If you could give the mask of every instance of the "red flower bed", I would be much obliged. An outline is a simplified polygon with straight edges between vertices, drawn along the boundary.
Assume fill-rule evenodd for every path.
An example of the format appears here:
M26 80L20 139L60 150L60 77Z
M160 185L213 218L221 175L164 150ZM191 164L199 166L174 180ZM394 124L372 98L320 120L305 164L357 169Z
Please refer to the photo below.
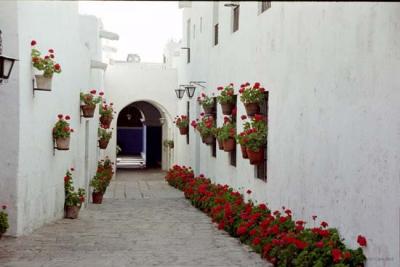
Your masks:
M165 177L170 185L184 192L185 197L190 200L193 205L211 217L212 221L218 224L218 228L226 231L232 236L239 238L241 242L246 244L275 266L284 266L319 267L334 266L338 267L351 266L357 267L364 266L366 258L361 247L354 249L347 248L340 237L337 229L328 227L328 223L323 221L319 227L305 228L305 221L293 219L291 210L283 207L282 211L272 211L264 204L255 205L252 201L245 202L243 195L235 191L227 185L214 184L207 178L202 175L195 177L191 167L173 165ZM357 242L362 246L366 246L366 238L360 235ZM251 194L250 189L246 193ZM316 215L312 219L316 221Z

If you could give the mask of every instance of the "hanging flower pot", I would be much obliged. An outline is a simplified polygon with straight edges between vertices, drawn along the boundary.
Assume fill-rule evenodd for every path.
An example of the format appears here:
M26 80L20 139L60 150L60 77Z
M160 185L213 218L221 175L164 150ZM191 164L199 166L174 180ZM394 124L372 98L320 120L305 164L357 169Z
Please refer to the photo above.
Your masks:
M69 150L70 141L70 137L64 137L66 138L60 137L55 139L56 144L56 148L59 150Z
M204 113L208 115L213 114L214 110L214 107L212 106L207 106L203 105L202 108L203 106Z
M75 219L77 218L79 214L80 208L79 206L66 206L66 216L64 217L71 219Z
M245 160L246 159L248 158L247 150L245 146L241 145L240 144L242 156Z
M93 192L92 195L92 202L95 204L102 204L103 197L103 193L99 192Z
M110 128L110 125L113 118L112 116L102 116L104 115L100 116L100 120L102 127L106 129Z
M98 142L99 144L99 148L102 149L106 149L108 145L109 141L110 140L104 139L99 139Z
M88 118L93 118L94 116L94 112L96 108L96 105L81 105L81 109L83 114L83 117Z
M36 84L36 88L43 90L50 91L51 91L52 87L52 77L47 77L43 75L35 75Z
M249 160L251 165L259 165L263 163L264 159L264 150L265 149L261 148L257 151L254 151L248 148L247 147L246 151L248 155Z
M204 92L200 94L200 95L197 99L197 100L202 107L204 111L204 113L208 115L213 114L214 110L214 99L215 98L207 96Z
M223 140L223 150L226 152L231 152L235 150L235 144L236 144L234 139L233 138L230 138Z
M203 142L208 145L209 145L213 144L214 140L214 136L212 135L209 135L201 137L203 138Z
M188 127L180 127L179 130L181 135L187 135L188 133L188 129L189 131Z
M219 150L223 150L224 149L223 140L219 139L217 139L218 145Z
M254 116L256 114L260 113L260 107L258 103L248 103L243 105L245 105L246 112L248 116Z
M225 115L230 115L232 114L233 104L231 103L224 103L222 104L221 102L222 112Z

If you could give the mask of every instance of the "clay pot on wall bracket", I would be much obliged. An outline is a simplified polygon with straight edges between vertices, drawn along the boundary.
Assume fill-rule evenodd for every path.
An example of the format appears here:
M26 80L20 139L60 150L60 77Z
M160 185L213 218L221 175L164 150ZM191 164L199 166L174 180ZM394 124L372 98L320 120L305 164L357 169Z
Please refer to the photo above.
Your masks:
M103 193L97 192L93 192L92 195L92 202L95 204L101 204L103 199Z
M253 151L247 148L246 150L248 155L249 160L251 165L259 165L263 163L264 159L264 149L262 148L258 150L260 151Z
M109 141L110 140L104 139L99 139L98 142L99 144L99 148L102 149L106 149L108 145Z
M231 152L235 150L235 144L236 146L235 139L231 138L229 138L223 141L223 143L224 151L227 152Z
M221 104L222 110L223 115L230 115L232 114L233 104L231 103L223 103L225 104Z
M242 155L243 158L246 159L248 158L247 150L245 146L241 145L240 144Z
M257 103L246 103L248 104L243 104L245 105L245 109L246 109L247 116L254 116L256 114L260 113L260 105Z
M218 145L219 150L223 150L224 148L223 144L223 140L217 139Z
M56 147L59 150L69 150L70 138L71 137L62 138L60 137L55 139Z
M46 77L43 75L35 75L36 84L36 88L39 89L47 91L51 91L52 87L52 77Z
M210 145L213 144L214 140L214 136L210 135L204 137L202 137L203 143L208 144L206 145Z
M179 128L179 130L181 135L187 135L189 128L187 127L183 127Z
M110 126L112 119L113 119L112 116L100 116L100 121L103 127L103 128L108 129Z
M96 105L81 105L81 108L83 115L84 118L93 118L94 116L94 112L96 108Z
M75 219L77 218L79 214L80 208L79 206L66 206L66 216L64 217L71 219Z
M203 105L203 107L202 105L205 114L213 114L214 110L214 107L213 106L209 107Z

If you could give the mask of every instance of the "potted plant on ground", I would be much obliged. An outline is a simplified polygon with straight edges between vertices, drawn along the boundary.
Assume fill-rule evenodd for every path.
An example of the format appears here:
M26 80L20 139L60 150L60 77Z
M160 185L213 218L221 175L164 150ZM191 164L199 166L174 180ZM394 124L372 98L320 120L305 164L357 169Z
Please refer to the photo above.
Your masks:
M215 140L213 133L213 129L215 128L215 121L213 117L207 115L203 117L202 118L199 123L197 123L196 129L198 130L201 136L203 143L208 144L206 145L211 145Z
M49 53L43 57L41 56L41 52L35 47L37 43L34 39L31 42L32 49L31 50L31 57L32 65L35 69L37 74L35 74L35 78L37 87L43 90L51 91L52 85L52 78L54 73L61 73L61 68L60 64L59 64L54 61L55 56L53 48L48 50Z
M213 114L214 110L214 98L212 97L207 96L205 93L201 93L201 94L197 99L200 105L203 107L204 113L209 115Z
M100 91L99 96L96 96L96 90L92 89L89 93L82 93L81 91L80 95L81 105L80 105L83 115L83 117L87 118L91 118L94 116L94 112L97 104L100 103L104 94L105 93L101 92Z
M58 120L54 127L52 132L53 134L53 139L55 140L56 148L59 150L69 150L70 138L70 133L74 131L71 127L70 129L70 124L66 121L70 120L70 116L68 114L64 117L63 113L58 115Z
M176 117L174 122L179 129L181 135L187 135L188 133L189 127L189 121L187 116L185 115L181 115Z
M6 212L7 207L6 205L2 205L2 209L0 211L0 239L1 239L3 235L7 230L9 227L8 219L8 215L7 210Z
M245 129L244 133L243 142L246 148L247 155L250 160L250 164L254 165L258 165L262 163L264 159L264 148L266 143L267 133L267 128L265 119L261 114L256 114L250 123L248 122L245 123Z
M98 141L100 150L101 149L106 149L108 145L110 138L111 140L112 135L112 131L107 131L107 130L102 128L98 128L98 135L99 139Z
M252 87L248 82L246 83L241 85L241 87L239 91L240 95L240 99L241 101L244 105L248 116L254 116L254 115L259 113L260 111L260 104L264 102L265 98L264 95L265 89L261 87L260 88L260 83L256 82Z
M234 122L229 118L225 116L223 125L221 128L219 136L223 142L223 150L226 152L230 152L235 150L235 145L236 145L234 137L235 137L236 131L236 126Z
M85 199L85 191L83 188L79 188L77 192L76 193L75 189L73 185L72 174L68 169L64 178L65 198L65 209L66 213L65 218L75 219L77 218L81 207ZM71 168L71 172L75 169Z
M104 101L99 110L101 127L107 129L110 127L111 122L113 118L113 112L114 114L113 107L113 103L110 103L109 105Z
M230 115L232 114L232 110L234 106L234 100L235 102L234 93L234 88L232 83L224 87L221 86L217 88L220 92L220 94L217 98L218 101L221 105L222 109L222 113L225 115Z

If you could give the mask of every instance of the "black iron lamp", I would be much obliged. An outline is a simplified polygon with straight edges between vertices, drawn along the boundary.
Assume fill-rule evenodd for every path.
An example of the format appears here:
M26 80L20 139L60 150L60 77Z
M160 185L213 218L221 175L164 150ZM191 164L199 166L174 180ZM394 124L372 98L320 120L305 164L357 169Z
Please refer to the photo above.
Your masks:
M183 95L184 97L185 89L177 88L179 89L175 89L176 97L177 95L178 99L182 99Z
M186 92L189 98L191 99L193 96L195 92L196 88L195 86L191 85L185 85Z
M227 7L237 7L240 5L236 3L225 3L224 6Z
M9 78L13 67L15 62L18 59L10 58L12 57L7 57L2 55L2 44L1 29L0 32L0 83L1 83Z

